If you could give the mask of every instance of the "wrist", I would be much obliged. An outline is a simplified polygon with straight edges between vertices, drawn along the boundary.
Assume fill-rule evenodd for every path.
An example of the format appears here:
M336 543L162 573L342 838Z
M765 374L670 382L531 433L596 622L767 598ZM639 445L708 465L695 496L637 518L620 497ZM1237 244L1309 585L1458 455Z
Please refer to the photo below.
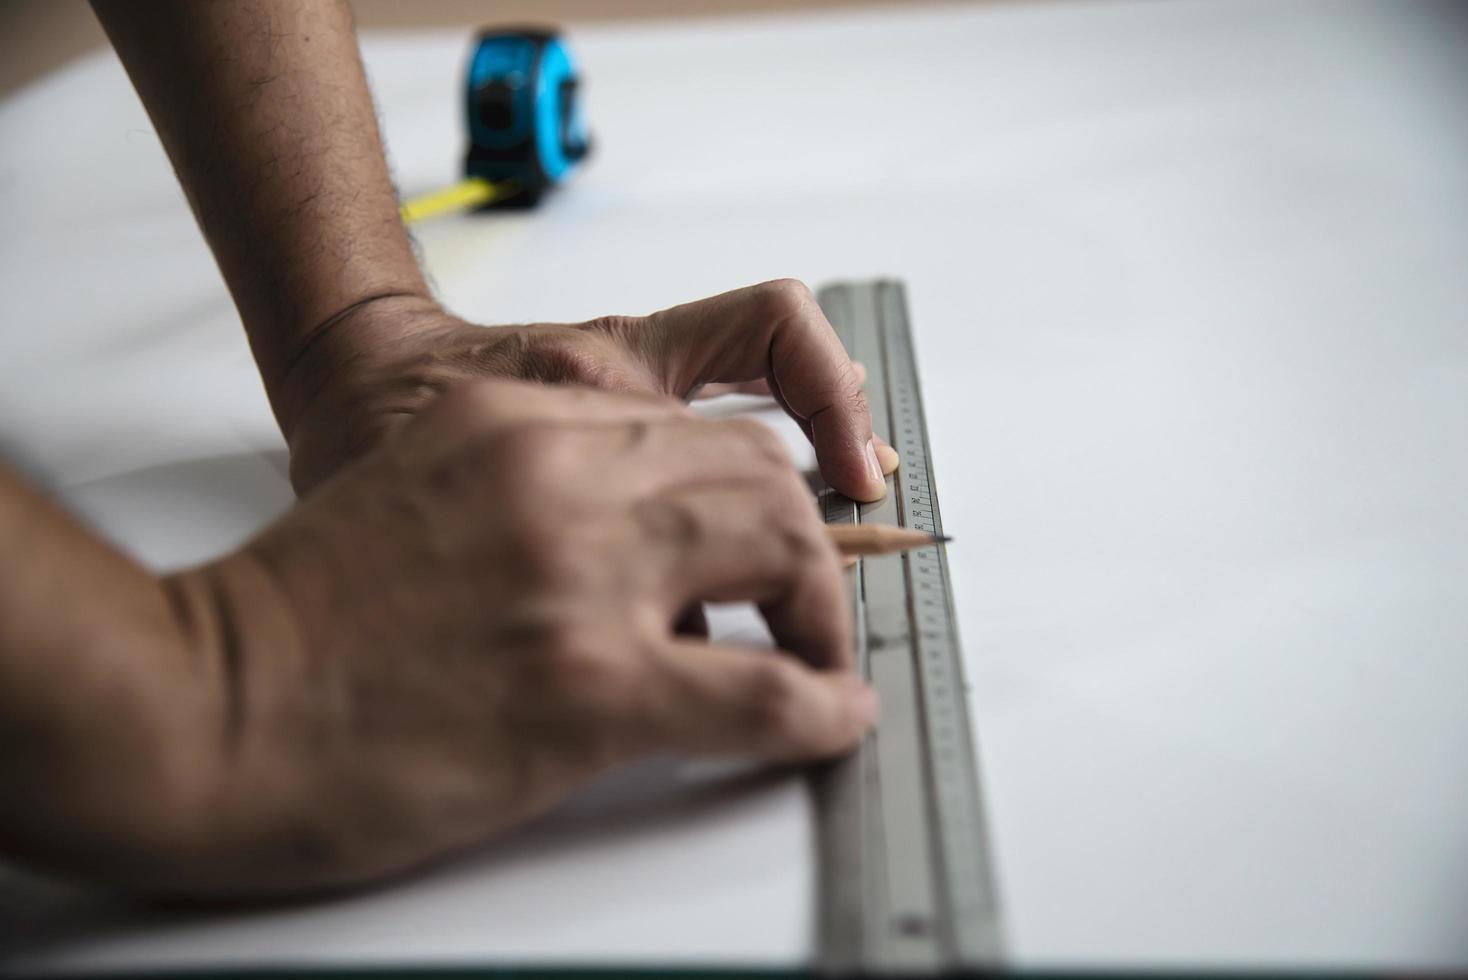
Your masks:
M171 840L163 843L156 890L197 896L272 887L272 871L298 859L284 855L299 816L309 808L309 754L299 750L309 742L310 713L300 710L309 684L296 615L268 568L247 548L212 564L166 577L162 582L208 710L194 734L189 776L169 803L176 815Z
M328 395L352 400L372 387L371 378L393 359L394 352L409 344L416 335L449 317L435 299L419 291L385 291L350 304L300 334L302 339L274 376L266 378L266 387L278 422L288 442L314 405Z
M385 733L361 726L356 699L361 696L340 658L352 652L341 640L350 620L332 621L332 610L342 608L337 573L322 556L323 537L296 527L288 534L266 535L220 562L175 578L172 585L195 648L217 676L217 763L204 804L195 810L177 873L162 885L167 892L199 897L270 895L348 884L399 866L413 853L416 808L404 801L401 785L417 777L416 771L398 772L382 757L364 764L364 756L380 745ZM369 700L386 692L368 690Z

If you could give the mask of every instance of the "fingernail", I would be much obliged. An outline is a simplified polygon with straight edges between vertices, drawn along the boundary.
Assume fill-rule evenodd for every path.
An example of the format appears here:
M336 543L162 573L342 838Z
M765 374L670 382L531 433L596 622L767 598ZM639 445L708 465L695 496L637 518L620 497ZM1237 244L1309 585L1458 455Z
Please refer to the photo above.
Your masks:
M874 483L879 484L883 483L883 471L876 452L874 441L870 438L865 445L865 456L868 473Z
M883 475L889 475L897 470L900 463L900 457L896 450L879 437L874 437L877 458Z

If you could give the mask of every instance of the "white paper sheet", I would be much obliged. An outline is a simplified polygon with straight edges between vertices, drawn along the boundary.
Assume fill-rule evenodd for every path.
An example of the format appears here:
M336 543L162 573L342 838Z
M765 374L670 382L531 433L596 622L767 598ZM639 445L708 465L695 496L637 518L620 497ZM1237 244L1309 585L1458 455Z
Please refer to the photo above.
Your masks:
M1459 966L1468 962L1468 215L1468 27L1453 4L1182 2L955 6L576 30L598 153L585 175L537 212L441 222L421 229L422 253L446 300L460 312L492 323L641 312L763 278L898 275L908 280L951 562L1012 949L1018 965ZM159 566L206 558L287 505L279 446L231 310L145 118L115 64L99 58L60 73L0 105L0 310L0 444L135 552ZM795 781L779 780L606 828L574 814L409 886L328 905L138 930L70 927L51 962L91 965L304 957L802 961L811 950L808 806ZM457 163L460 35L370 37L366 51L400 186L411 194L453 177ZM10 890L1 917L40 907L39 892Z

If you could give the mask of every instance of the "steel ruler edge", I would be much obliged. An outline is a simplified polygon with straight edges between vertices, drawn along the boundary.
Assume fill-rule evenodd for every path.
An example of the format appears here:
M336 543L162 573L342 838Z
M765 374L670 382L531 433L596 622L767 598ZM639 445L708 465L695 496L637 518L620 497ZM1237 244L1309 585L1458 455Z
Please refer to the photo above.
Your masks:
M864 558L851 571L858 668L878 690L883 707L879 724L852 755L814 771L813 780L819 843L819 965L832 973L908 973L999 968L1002 954L1000 913L967 705L966 685L945 551L935 546L903 554ZM865 364L874 431L895 446L902 460L883 501L861 505L828 489L821 496L826 523L884 523L943 533L903 284L892 279L832 284L818 292L819 303L853 359Z

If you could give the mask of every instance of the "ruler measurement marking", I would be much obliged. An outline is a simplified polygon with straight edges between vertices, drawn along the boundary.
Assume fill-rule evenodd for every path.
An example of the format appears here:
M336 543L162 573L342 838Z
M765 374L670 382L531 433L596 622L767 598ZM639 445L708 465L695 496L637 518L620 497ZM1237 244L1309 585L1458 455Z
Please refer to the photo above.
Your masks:
M945 597L950 593L943 558L935 552L936 563L914 573L916 587L928 595L915 601L927 604L931 628L915 638L919 670L924 674L925 714L928 723L929 757L936 794L934 817L943 854L939 870L945 880L952 929L949 940L955 953L963 926L964 882L987 872L986 868L970 866L971 850L963 846L975 824L965 820L964 803L969 795L959 791L972 771L968 756L966 713L961 685L953 686L950 666L957 664L958 650L949 640L956 635L951 610L942 609L943 623L932 622L941 616L930 594L940 590ZM923 489L910 498L915 506L910 508L915 524L925 530L940 532L926 436L926 422L919 394L915 361L909 331L888 330L884 334L890 363L897 362L904 379L910 379L913 387L899 399L904 415L902 457L913 459ZM883 288L889 310L902 317L902 297L894 287ZM961 730L965 745L957 745Z
M955 952L962 962L983 958L998 959L998 911L993 888L993 873L984 844L988 837L978 795L977 762L969 729L963 668L951 606L951 591L945 553L935 549L936 563L924 578L949 601L944 610L947 629L932 639L918 637L919 661L927 675L924 682L934 762L945 767L935 782L947 791L936 794L936 819L944 855L941 870L948 886L945 890L957 928L954 934ZM887 332L892 355L912 384L904 428L910 439L907 449L919 457L926 487L924 493L930 529L941 530L936 494L932 490L932 473L926 426L910 330ZM903 299L897 287L887 286L889 303L901 314ZM920 656L926 646L934 656Z
M926 547L906 555L865 558L853 572L857 586L852 606L858 633L858 663L883 697L883 719L854 758L832 766L832 774L846 773L847 795L817 795L818 815L822 831L823 963L837 969L936 970L953 966L997 966L1000 935L982 812L945 552ZM932 478L926 428L902 289L894 282L834 286L822 292L820 302L851 355L867 365L874 431L888 438L903 458L885 500L860 506L828 493L825 504L827 521L891 523L940 534L943 529ZM830 809L837 804L855 811L861 819ZM843 898L838 911L830 902L836 894Z
M935 924L933 956L939 965L952 962L955 943L951 904L941 895L945 856L940 836L943 828L930 808L947 773L935 767L932 721L931 663L924 663L924 643L919 631L909 641L911 667L918 680L920 704L915 714L919 764L907 763L912 769L922 772L927 789L923 817L928 821L929 881L936 902L941 903L942 918ZM907 333L900 295L888 284L879 284L872 292L877 302L879 333L889 406L895 404L901 420L900 430L894 433L894 443L900 455L919 477L918 482L930 486L931 480L925 454L913 441L914 428L922 424L921 414L906 384L915 380L910 363L903 362L896 338ZM932 514L931 491L896 495L898 524L935 533L939 531ZM910 554L900 557L905 581L903 590L910 624L920 622L921 612L915 591ZM920 509L916 504L926 504L927 510Z
M880 781L874 810L880 816L882 852L889 859L873 864L883 869L884 892L865 909L865 959L886 968L918 969L931 965L933 939L940 912L931 862L902 859L907 855L932 853L933 845L925 804L929 792L926 769L911 762L920 752L922 733L917 721L922 713L920 683L911 657L912 623L906 600L905 569L900 555L874 557L861 562L863 607L868 647L868 677L890 707L893 725L880 727L869 740ZM874 432L890 437L893 430L890 414L892 377L888 369L888 354L879 330L858 334L855 341L868 370L868 389L887 396L870 400ZM878 501L858 506L861 523L901 524L900 499L891 491ZM853 321L877 324L883 315L878 294L867 290L852 296Z

